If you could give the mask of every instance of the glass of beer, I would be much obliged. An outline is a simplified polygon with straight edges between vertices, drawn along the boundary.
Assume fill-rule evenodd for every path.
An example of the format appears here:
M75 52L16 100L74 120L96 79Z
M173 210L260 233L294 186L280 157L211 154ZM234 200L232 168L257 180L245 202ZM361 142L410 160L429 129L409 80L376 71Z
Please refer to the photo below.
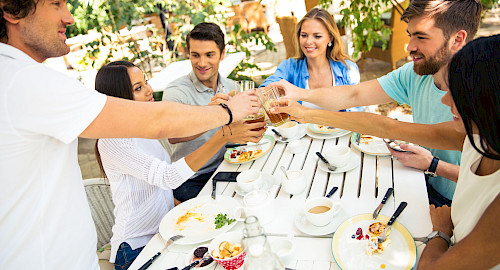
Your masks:
M263 89L259 89L259 91L257 91L259 99L261 105L265 110L270 121L272 125L276 127L281 125L289 121L289 115L285 113L274 114L269 111L272 106L279 106L280 102L280 98L284 96L284 92L280 91L278 88L273 86L274 87L267 87Z
M229 94L229 95L233 96L238 93L239 93L243 92L247 90L253 89L255 88L254 81L248 80L244 80L240 81L236 81L235 84L235 89L237 90L231 91L231 93L235 92L234 93L233 95Z

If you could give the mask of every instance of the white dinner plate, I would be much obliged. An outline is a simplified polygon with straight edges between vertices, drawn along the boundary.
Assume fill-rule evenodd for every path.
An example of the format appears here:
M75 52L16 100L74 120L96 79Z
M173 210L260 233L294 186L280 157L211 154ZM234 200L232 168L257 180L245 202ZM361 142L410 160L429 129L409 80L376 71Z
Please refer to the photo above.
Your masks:
M356 143L356 137L358 133L353 133L351 137L351 145L353 145L358 150L367 154L379 156L384 156L391 155L390 151L388 149L386 144L383 139L375 136L367 135L362 135L359 145L357 144ZM367 136L365 137L362 136Z
M262 157L266 155L274 146L276 142L275 138L272 136L268 135L264 135L262 139L258 142L261 143L267 141L269 141L269 143L261 145L255 146L254 147L254 143L249 142L247 146L237 148L240 149L245 149L251 151L257 150L258 149L262 150L262 153L255 157L245 161L237 161L230 158L230 156L234 148L228 148L224 154L224 158L227 162L235 164L242 164L247 163Z
M291 138L290 137L287 141L283 141L280 137L273 133L271 134L275 139L276 141L284 143L287 143L291 141L298 140L304 137L306 134L307 125L305 124L298 124L298 131L295 137ZM272 127L273 128L279 131L278 128Z
M281 181L279 177L266 173L262 173L262 176L264 181L262 181L262 186L258 189L268 191L275 185L280 185ZM244 196L249 193L249 192L241 190L241 189L236 182L235 191L238 195Z
M331 222L324 226L319 227L312 224L308 221L304 213L300 213L295 217L294 222L296 227L302 232L309 235L316 236L326 235L335 232L339 225L345 220L343 217L344 215L342 209L340 209L339 213L336 214Z
M212 239L221 234L230 230L235 225L237 220L228 225L227 224L221 228L215 230L215 218L218 213L227 214L228 219L234 219L234 213L239 204L234 198L222 195L217 195L216 201L209 196L197 197L186 201L178 205L168 212L162 220L159 227L159 232L164 239L167 239L174 235L180 234L185 236L174 243L179 244L195 244L205 242ZM179 218L185 215L188 211L195 214L201 214L200 221L193 216L183 223L177 224Z
M388 237L391 241L382 254L376 253L370 256L366 252L368 240L357 240L351 236L355 235L357 228L362 228L363 234L367 233L368 226L374 222L371 214L362 214L351 218L347 220L339 226L334 235L331 244L333 257L338 265L341 269L355 269L378 270L383 269L387 270L404 269L412 269L416 261L416 245L411 235L406 228L396 221L391 228L391 232ZM376 220L385 223L389 220L389 217L380 214Z
M341 173L346 172L352 170L356 168L360 165L360 161L357 155L351 152L350 155L348 163L345 166L339 167L334 171L330 171L325 163L319 159L318 160L318 167L323 171L330 173Z
M308 130L318 134L330 134L338 132L343 131L343 130L339 128L329 127L328 126L315 124L309 123L308 126Z
M313 138L318 139L328 139L337 138L345 135L350 133L351 131L346 130L342 130L337 132L326 134L315 133L307 129L306 132L307 135Z

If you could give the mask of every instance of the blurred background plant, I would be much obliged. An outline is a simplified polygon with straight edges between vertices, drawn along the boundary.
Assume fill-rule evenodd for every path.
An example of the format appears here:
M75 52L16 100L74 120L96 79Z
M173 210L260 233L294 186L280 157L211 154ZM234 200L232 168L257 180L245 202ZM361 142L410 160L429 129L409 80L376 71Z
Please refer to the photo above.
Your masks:
M83 70L88 67L98 68L103 64L115 60L122 59L132 61L151 77L155 67L161 67L171 62L186 59L187 57L185 42L186 35L197 24L203 22L213 22L219 25L226 33L227 53L236 52L245 52L248 58L250 54L249 47L253 45L263 45L267 50L276 51L274 44L265 32L244 32L239 24L228 25L227 19L231 13L231 2L226 0L99 0L68 0L68 5L75 18L75 24L69 27L66 33L69 38L82 34L96 33L96 38L85 44L85 53L79 62ZM248 79L248 77L238 75L240 71L250 68L260 69L257 65L243 60L229 76L237 80ZM139 38L131 33L132 27L141 25L146 27L146 37Z

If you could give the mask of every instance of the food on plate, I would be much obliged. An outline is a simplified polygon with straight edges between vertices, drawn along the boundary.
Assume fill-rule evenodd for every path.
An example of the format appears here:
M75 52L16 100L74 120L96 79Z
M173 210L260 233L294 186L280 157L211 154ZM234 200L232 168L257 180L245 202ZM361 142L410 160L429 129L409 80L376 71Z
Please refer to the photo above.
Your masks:
M251 160L260 156L263 152L263 151L259 149L253 150L249 150L242 148L244 149L233 149L230 155L230 160L234 162L243 162Z
M368 135L361 135L360 142L361 143L368 144L375 139L373 138L375 137Z
M214 258L221 259L227 259L235 257L240 254L243 250L243 249L240 243L238 243L232 244L226 241L222 241L219 245L218 249L214 249L211 254Z
M176 222L176 224L178 231L181 231L185 229L186 227L184 224L189 221L192 220L196 220L202 222L204 221L204 216L200 213L193 212L200 206L198 206L189 210L183 215L178 218Z
M386 226L386 224L379 222L375 222L371 224L368 229L368 233L372 236L379 236L384 230Z
M328 126L323 125L316 125L316 128L321 131L330 131L337 128Z
M235 221L235 219L229 219L226 214L219 213L215 218L215 228L218 229L222 227L226 224L228 225Z
M380 243L378 241L378 236L385 230L386 224L378 222L371 223L367 229L367 234L363 234L363 230L360 226L352 236L353 239L361 241L367 241L367 247L366 252L368 255L372 255L375 253L383 253L385 249L391 242L391 241L388 237L384 242ZM390 227L386 232L387 236L390 234Z
M208 247L199 247L194 250L192 261L193 262L203 259L203 257L208 251ZM201 262L202 263L195 266L196 267L203 267L213 262L213 259L210 257L205 260Z

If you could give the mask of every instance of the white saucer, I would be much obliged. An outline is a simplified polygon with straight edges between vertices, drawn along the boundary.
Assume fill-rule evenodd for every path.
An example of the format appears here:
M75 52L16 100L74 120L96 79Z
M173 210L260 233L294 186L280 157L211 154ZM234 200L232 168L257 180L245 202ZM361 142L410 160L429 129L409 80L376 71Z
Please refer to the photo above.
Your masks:
M264 190L269 191L274 185L278 185L278 187L281 183L280 178L276 176L266 173L262 173L262 176L264 180L262 186L258 189L260 190ZM241 190L239 186L238 186L236 182L235 191L238 195L244 196L249 193L249 192Z
M308 136L309 136L316 139L328 139L337 138L345 135L351 133L351 131L347 130L343 130L336 132L327 134L323 134L315 133L308 129L305 131Z
M306 134L307 125L305 124L298 124L299 129L295 137L291 138L288 138L288 140L284 141L278 136L277 135L273 133L271 134L275 139L276 141L284 143L287 143L291 141L298 140L304 137ZM277 130L279 129L275 127L274 127L270 127Z
M327 166L324 162L318 159L318 167L323 171L330 173L341 173L346 172L358 167L360 164L360 162L358 158L355 154L351 152L350 155L348 163L344 166L338 168L334 171L330 171Z
M303 213L300 213L295 217L294 222L296 227L302 232L309 235L318 236L330 234L334 232L341 223L341 222L336 221L336 215L334 218L330 223L326 225L321 227L313 225L309 222Z

